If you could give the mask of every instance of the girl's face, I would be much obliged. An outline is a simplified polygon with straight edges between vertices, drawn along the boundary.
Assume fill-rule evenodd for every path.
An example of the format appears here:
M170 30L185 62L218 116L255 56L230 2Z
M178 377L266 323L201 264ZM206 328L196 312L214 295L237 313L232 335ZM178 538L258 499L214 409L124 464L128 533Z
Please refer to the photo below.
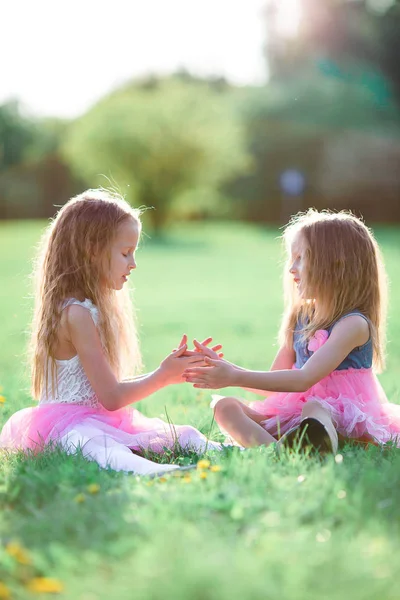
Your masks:
M306 270L306 254L307 246L306 242L301 234L297 234L293 240L291 247L291 265L289 270L297 286L298 292L301 298L307 299Z
M129 275L132 269L136 269L135 252L138 244L140 229L139 225L134 219L130 218L119 225L115 239L111 247L111 257L109 274L107 278L107 285L116 290L121 290Z

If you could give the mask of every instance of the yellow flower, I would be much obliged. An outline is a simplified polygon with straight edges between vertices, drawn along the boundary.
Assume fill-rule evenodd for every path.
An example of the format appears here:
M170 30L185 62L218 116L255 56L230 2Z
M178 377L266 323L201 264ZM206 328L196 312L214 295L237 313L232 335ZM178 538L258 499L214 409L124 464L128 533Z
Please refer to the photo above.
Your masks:
M205 471L201 471L199 475L200 479L205 479L209 476L208 475Z
M27 585L27 589L32 592L37 593L59 593L63 591L64 587L62 583L58 580L53 578L41 577L36 577L29 581Z
M210 471L213 472L218 472L222 471L222 467L219 465L214 465L210 467Z
M11 542L6 545L5 549L6 553L14 558L19 563L25 565L30 565L32 562L31 558L26 550L17 542Z
M100 490L100 485L95 483L87 485L87 489L88 493L93 494L97 494Z
M205 459L201 460L197 463L197 468L200 469L207 469L209 468L211 463L210 462L209 460L203 460Z
M79 494L75 496L74 501L79 504L85 502L86 498L85 494L81 493L79 493Z
M12 597L10 591L6 585L0 581L0 600L7 600Z
M185 475L182 479L183 482L185 483L189 483L193 480L191 480L191 476L189 475Z
M162 483L166 482L167 480L167 478L163 476L161 477L159 477L158 481Z
M6 402L6 398L2 395L0 395L0 404L4 404Z

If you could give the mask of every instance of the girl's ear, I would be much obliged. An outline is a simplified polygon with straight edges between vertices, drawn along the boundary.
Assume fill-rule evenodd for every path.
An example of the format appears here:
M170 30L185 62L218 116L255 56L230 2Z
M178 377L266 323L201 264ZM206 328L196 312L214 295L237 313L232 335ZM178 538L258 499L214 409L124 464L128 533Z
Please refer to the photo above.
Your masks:
M93 264L95 263L99 264L103 263L106 259L106 257L107 253L104 252L104 248L101 247L100 242L97 242L93 247L90 258L90 262Z

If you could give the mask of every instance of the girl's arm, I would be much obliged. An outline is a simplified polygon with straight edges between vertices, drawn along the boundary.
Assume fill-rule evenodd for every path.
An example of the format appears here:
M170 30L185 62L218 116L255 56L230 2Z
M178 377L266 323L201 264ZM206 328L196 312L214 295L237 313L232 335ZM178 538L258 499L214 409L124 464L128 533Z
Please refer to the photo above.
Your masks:
M290 348L286 346L282 346L276 355L271 367L270 371L273 371L287 369L291 369L296 359L294 348Z
M291 369L295 361L295 353L293 348L289 348L283 345L278 351L272 364L270 371L275 371L282 370ZM267 394L273 390L267 390L257 389L245 387L244 389L250 392L266 397ZM242 370L246 371L245 369Z
M97 329L87 309L78 305L71 305L65 309L67 316L67 327L70 342L76 350L84 370L101 404L109 411L113 411L140 400L150 395L169 384L182 382L182 374L185 368L203 361L203 356L182 356L188 347L184 343L179 349L168 356L155 371L128 381L119 381L113 372L103 349Z
M294 349L289 348L283 345L279 350L274 360L270 370L272 371L286 369L291 369L295 361L295 354ZM218 359L214 352L214 356L210 354L209 349L200 344L194 339L194 343L197 350L210 358ZM267 395L267 391L263 389L256 389L248 387L242 386L245 390L265 397ZM246 370L239 367L235 365L236 369ZM228 364L233 364L226 361L223 362L228 362Z
M215 389L230 386L249 387L280 392L304 392L335 370L355 347L363 345L369 338L369 326L365 319L355 314L340 321L333 329L326 343L316 351L301 369L271 371L267 372L258 372L246 370L231 364L225 364L221 361L204 359L211 367L192 367L187 369L184 374L185 380L194 383L194 387Z

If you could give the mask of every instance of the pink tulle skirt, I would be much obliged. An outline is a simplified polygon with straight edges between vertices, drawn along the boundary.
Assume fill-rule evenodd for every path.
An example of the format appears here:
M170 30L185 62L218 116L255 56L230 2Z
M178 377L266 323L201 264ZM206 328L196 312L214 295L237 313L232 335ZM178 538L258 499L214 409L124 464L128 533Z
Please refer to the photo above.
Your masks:
M14 414L6 423L0 435L0 448L39 451L52 442L59 444L69 453L75 453L79 448L86 458L97 461L100 466L143 474L147 474L176 469L176 465L160 465L136 455L132 454L131 450L150 450L161 454L165 448L173 449L175 445L201 452L210 449L220 450L220 444L210 441L194 427L183 425L173 425L156 418L147 418L137 410L129 406L116 411L112 411L65 403L51 403L23 409Z
M334 371L305 392L299 393L273 393L264 400L252 402L249 407L266 417L262 425L275 437L279 437L292 428L300 425L302 407L308 400L316 400L329 411L338 433L345 438L351 438L378 443L385 443L392 440L400 447L400 406L388 402L384 392L376 376L371 369L350 369Z

